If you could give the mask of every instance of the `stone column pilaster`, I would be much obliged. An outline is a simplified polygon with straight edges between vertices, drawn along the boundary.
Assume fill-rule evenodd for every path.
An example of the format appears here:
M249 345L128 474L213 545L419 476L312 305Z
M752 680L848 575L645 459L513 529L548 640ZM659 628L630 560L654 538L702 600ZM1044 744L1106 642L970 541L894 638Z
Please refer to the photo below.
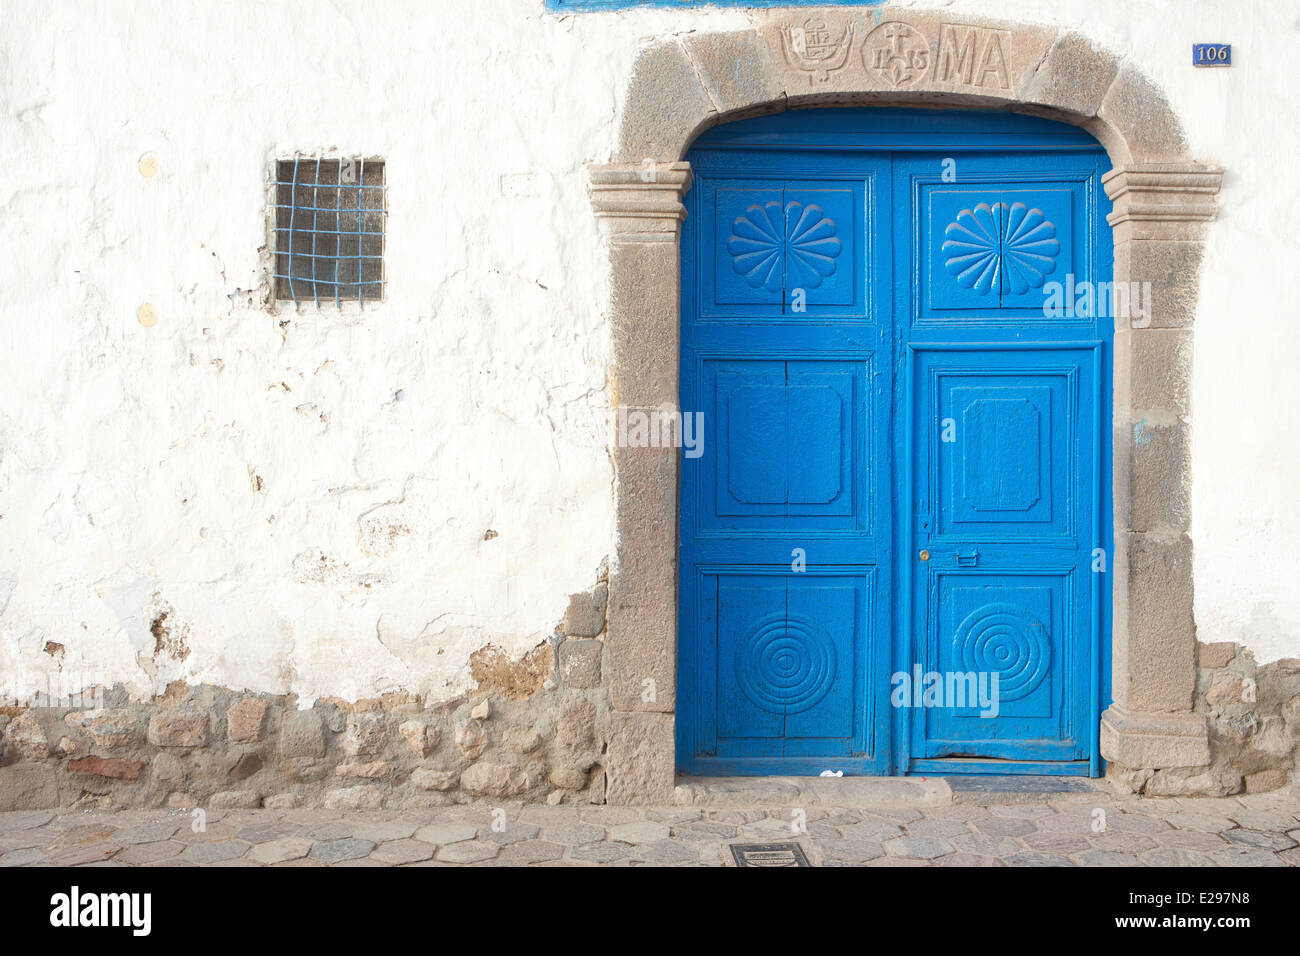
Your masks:
M693 179L688 163L593 166L589 172L593 205L608 243L612 279L611 310L613 349L614 452L618 538L609 591L607 655L613 713L607 761L608 801L613 804L668 803L674 791L675 733L677 586L677 504L680 451L677 447L625 447L617 434L619 415L660 413L678 408L680 228L686 214L682 200Z
M1114 387L1113 479L1115 525L1112 706L1103 714L1100 740L1103 757L1132 769L1204 766L1210 763L1208 727L1205 718L1192 712L1196 640L1192 609L1192 544L1190 536L1190 391L1196 279L1202 257L1204 227L1214 216L1222 171L1194 164L1134 164L1111 171L1102 182L1115 207L1108 218L1115 234L1115 282L1132 290L1130 311L1116 316Z

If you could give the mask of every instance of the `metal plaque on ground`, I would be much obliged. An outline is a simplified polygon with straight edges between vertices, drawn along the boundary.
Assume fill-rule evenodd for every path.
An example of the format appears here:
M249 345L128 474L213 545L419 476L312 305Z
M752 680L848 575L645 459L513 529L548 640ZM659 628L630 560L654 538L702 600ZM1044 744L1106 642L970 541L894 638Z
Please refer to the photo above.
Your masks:
M730 848L738 867L776 867L811 866L801 846L796 843L771 843L767 844L732 844Z

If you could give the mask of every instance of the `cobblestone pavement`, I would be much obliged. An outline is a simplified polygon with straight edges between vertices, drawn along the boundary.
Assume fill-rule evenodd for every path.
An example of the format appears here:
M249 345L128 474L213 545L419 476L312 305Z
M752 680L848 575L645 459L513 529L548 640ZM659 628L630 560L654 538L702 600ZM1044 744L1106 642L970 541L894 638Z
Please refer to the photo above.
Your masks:
M204 811L203 829L192 810L118 811L33 811L0 813L0 866L163 866L734 865L728 844L799 842L814 866L1300 866L1300 799L1290 794L1261 794L1236 798L1122 799L1093 794L1006 805L962 805L910 808L728 808L500 807L483 804L414 811L345 812L313 809Z

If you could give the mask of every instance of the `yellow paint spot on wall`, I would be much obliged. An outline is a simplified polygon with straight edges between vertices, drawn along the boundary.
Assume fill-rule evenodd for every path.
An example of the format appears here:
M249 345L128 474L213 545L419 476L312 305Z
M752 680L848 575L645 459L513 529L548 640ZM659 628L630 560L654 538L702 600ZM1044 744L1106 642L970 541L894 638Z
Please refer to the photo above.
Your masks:
M138 168L142 176L146 178L152 178L159 171L159 164L157 158L150 154L145 154L139 161Z
M146 328L150 328L156 326L158 321L158 315L156 309L152 304L147 303L141 305L137 313L137 317L140 324Z

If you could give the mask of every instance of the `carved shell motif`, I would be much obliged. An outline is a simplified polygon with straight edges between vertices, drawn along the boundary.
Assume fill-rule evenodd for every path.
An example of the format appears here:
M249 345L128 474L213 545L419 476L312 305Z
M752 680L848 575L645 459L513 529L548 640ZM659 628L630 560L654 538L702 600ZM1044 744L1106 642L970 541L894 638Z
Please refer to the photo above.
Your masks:
M992 205L981 203L970 209L963 209L945 231L946 240L942 246L947 271L962 288L969 288L982 295L994 291L1020 294L1043 285L1046 276L1054 272L1060 248L1054 224L1047 220L1043 212L1019 202L1009 204L1000 202Z
M733 268L753 288L763 288L775 293L785 285L791 288L817 288L825 277L833 274L842 245L836 234L836 223L824 214L821 206L791 201L783 204L774 200L762 205L751 205L743 216L736 218L727 248L733 257Z

